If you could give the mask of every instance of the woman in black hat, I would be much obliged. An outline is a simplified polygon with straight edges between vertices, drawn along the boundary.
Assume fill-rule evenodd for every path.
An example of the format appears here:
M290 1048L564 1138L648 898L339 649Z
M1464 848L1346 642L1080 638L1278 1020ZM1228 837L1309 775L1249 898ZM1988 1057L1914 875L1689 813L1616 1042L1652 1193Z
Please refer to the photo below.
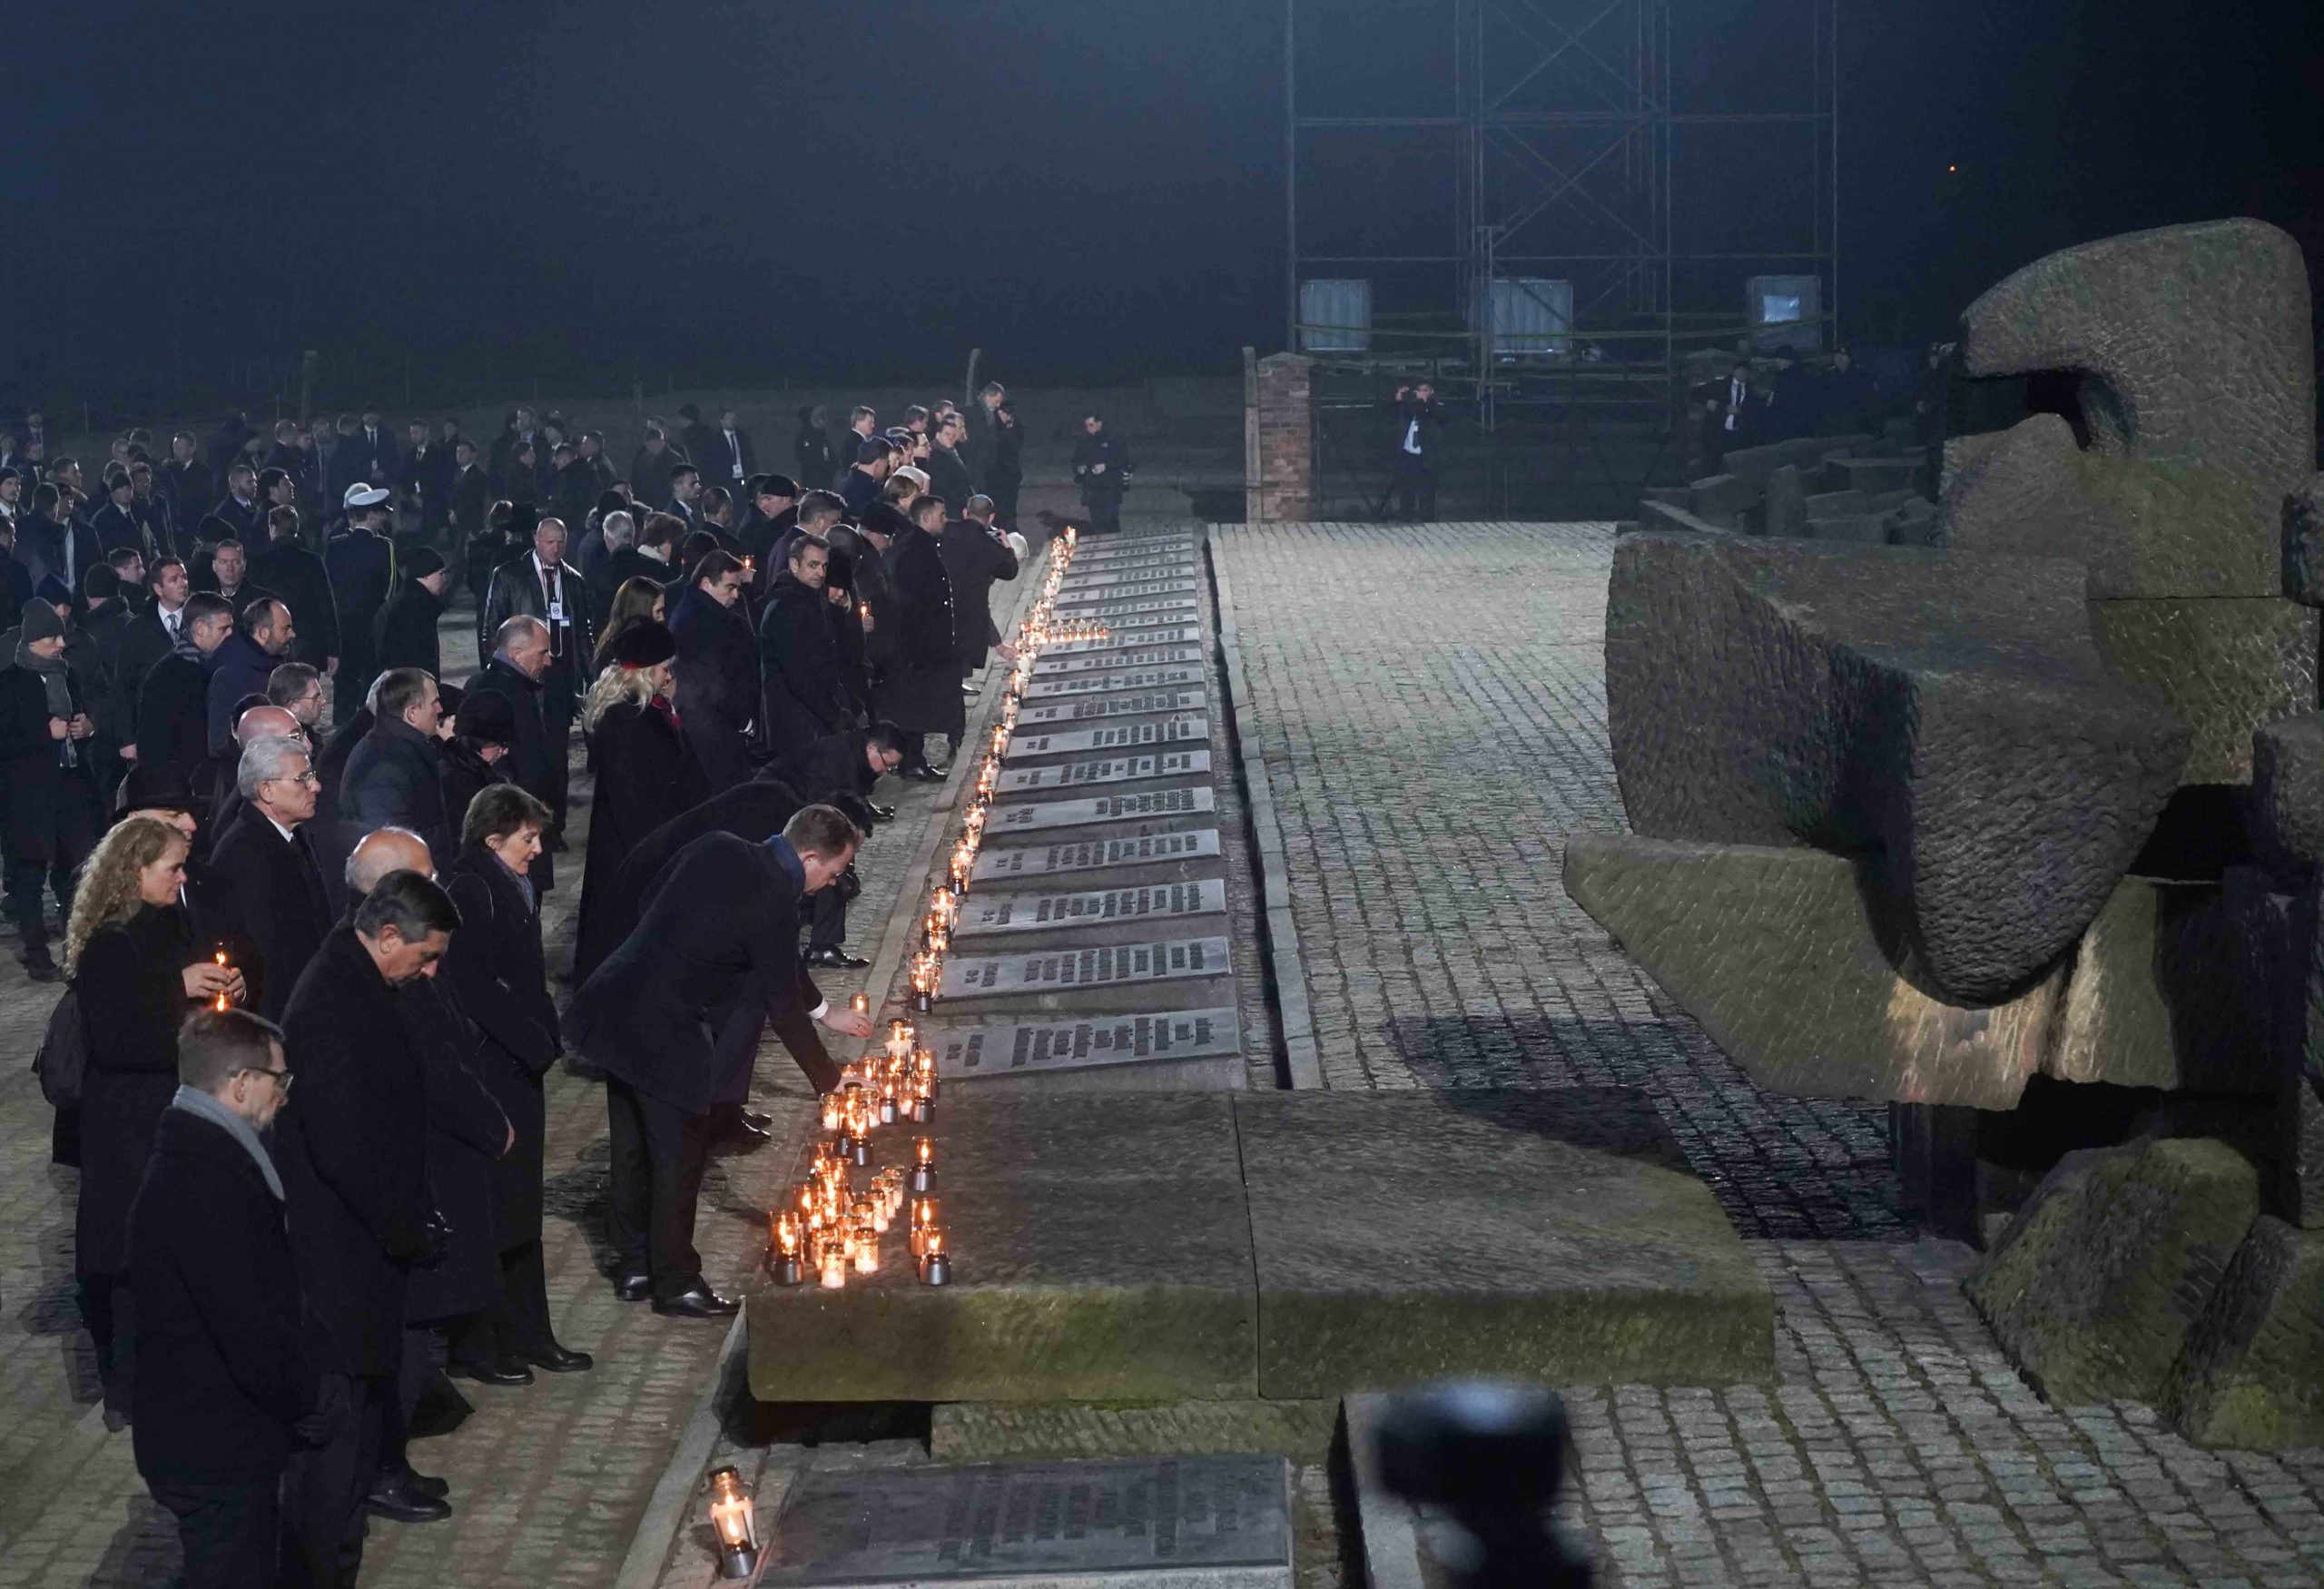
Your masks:
M709 796L707 780L684 734L673 701L676 644L666 626L646 619L624 631L586 700L582 716L596 774L579 923L580 960L600 962L615 945L597 942L606 933L602 895L632 850L653 830Z
M405 552L401 558L403 582L396 596L380 610L373 631L380 672L399 667L417 667L441 681L441 665L438 624L446 606L444 593L451 578L442 556L424 545Z

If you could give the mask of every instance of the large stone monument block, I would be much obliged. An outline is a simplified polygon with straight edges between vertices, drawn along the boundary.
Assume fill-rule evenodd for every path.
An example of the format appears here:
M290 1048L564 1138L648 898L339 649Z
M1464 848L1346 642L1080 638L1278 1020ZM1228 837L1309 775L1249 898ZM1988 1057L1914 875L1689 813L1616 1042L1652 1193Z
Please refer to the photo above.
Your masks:
M2092 640L2081 567L2067 561L1640 532L1618 543L1608 607L1607 691L1614 761L1632 826L1641 836L1752 844L1799 844L1878 855L1877 880L1925 984L1955 1003L1986 1003L2014 995L2054 963L2095 915L2152 830L2186 759L2188 735L2151 689L2111 676Z
M2314 471L2314 377L2308 279L2298 243L2260 221L2231 220L2120 235L2052 254L2019 271L1982 295L1963 316L1961 361L1965 373L1980 379L2068 370L2080 376L2081 442L2055 418L2029 419L2004 493L1984 505L1978 470L1964 469L1945 496L1950 545L2085 558L2093 597L2265 596L2280 595L2280 504ZM2064 526L2038 505L2066 511Z
M2261 1217L2240 1248L2210 1307L2198 1320L2171 1377L2165 1402L2176 1425L2198 1444L2242 1449L2280 1450L2324 1446L2324 1232L2302 1231L2277 1219Z
M2221 1142L2199 1139L2150 1141L2071 1153L2049 1174L1968 1285L1968 1293L2013 1360L2044 1397L2063 1406L2128 1399L2161 1400L2182 1347L2260 1212L2260 1179L2250 1162Z

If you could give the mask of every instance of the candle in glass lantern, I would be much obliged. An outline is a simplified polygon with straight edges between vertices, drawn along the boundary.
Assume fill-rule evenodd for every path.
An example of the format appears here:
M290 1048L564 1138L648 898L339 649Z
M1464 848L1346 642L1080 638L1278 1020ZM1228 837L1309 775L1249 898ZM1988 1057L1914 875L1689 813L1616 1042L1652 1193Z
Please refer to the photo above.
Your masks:
M822 1130L836 1131L842 1123L842 1105L839 1095L835 1092L827 1092L821 1098L821 1120Z
M868 1219L858 1229L854 1250L854 1268L856 1273L869 1275L878 1270L879 1246L876 1235Z
M885 1046L886 1052L891 1060L899 1061L910 1054L913 1044L912 1029L908 1023L899 1021L891 1022Z
M840 1289L845 1286L849 1265L845 1244L836 1240L828 1240L821 1255L818 1269L821 1288Z
M899 1111L899 1091L897 1083L891 1081L884 1085L881 1094L880 1110L880 1124L891 1125L897 1121Z
M752 1496L743 1487L738 1470L729 1466L711 1475L709 1515L719 1546L719 1576L729 1579L751 1578L758 1570L760 1549L756 1540Z
M871 1007L867 992L859 992L851 996L851 1011L860 1014L868 1014Z
M921 1283L933 1286L947 1285L952 1278L950 1255L945 1251L943 1235L940 1229L931 1227L926 1233L923 1250L919 1258L918 1271Z

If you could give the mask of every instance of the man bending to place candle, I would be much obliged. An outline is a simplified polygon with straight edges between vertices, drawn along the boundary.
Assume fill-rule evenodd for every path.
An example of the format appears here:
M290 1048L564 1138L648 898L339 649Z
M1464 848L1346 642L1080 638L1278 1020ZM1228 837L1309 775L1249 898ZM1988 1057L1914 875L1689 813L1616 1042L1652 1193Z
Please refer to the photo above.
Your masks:
M616 1253L617 1294L627 1301L651 1298L656 1312L702 1318L731 1316L739 1305L709 1288L693 1240L696 1204L713 1130L712 1109L747 1084L759 1037L768 1021L820 1093L837 1086L839 1074L815 1031L815 1022L856 1039L871 1034L869 1014L830 1008L803 971L798 954L801 902L839 878L852 859L862 833L836 808L817 804L799 809L777 836L759 845L729 833L709 833L679 851L655 883L633 931L586 979L573 1006L568 1032L576 1050L607 1072L612 1180L607 1232Z

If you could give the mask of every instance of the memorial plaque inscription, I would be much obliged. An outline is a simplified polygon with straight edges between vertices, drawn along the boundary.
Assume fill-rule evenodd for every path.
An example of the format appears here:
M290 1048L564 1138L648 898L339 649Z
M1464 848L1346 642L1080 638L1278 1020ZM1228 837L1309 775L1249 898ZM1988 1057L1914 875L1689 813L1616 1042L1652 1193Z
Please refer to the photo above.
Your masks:
M1025 691L1028 700L1046 699L1062 696L1092 696L1121 691L1150 689L1167 686L1199 685L1205 681L1202 669L1193 666L1166 666L1116 673L1091 673L1035 679Z
M1047 828L1207 814L1215 810L1215 792L1208 788L1183 788L1171 790L1118 794L1078 800L1035 803L995 807L987 828L987 837Z
M1125 600L1196 594L1200 583L1192 577L1167 579L1106 584L1094 583L1085 586L1075 580L1072 587L1063 590L1055 605L1059 610L1076 609Z
M1001 773L996 789L1000 795L1043 793L1108 784L1207 774L1211 769L1210 754L1204 749L1143 755L1128 755L1039 767L1021 767Z
M1003 1023L929 1031L941 1080L972 1079L1161 1061L1218 1057L1240 1052L1238 1014L1233 1008L1212 1008L1039 1022Z
M1228 975L1231 969L1227 940L1224 936L1175 940L999 956L955 957L946 962L940 995L945 1001L1029 994L1049 994Z
M1220 835L1215 828L986 850L978 858L971 874L974 883L1190 862L1219 857Z
M768 1533L767 1561L758 1583L769 1589L832 1589L960 1583L1078 1584L1185 1583L1206 1589L1287 1589L1291 1582L1287 1464L1281 1456L1249 1456L809 1473L797 1483Z
M1167 744L1203 743L1209 739L1208 721L1203 716L1181 716L1161 720L1065 731L1025 733L1022 724L1005 754L1005 761L1055 755L1131 749Z
M1117 650L1100 650L1075 655L1048 656L1035 664L1035 679L1131 666L1199 661L1203 651L1195 644L1150 644L1141 641L1131 646Z
M1200 642L1201 631L1197 625L1180 624L1169 627L1118 625L1110 634L1099 638L1061 642L1046 648L1043 655L1078 656L1099 651L1126 649L1130 647Z
M980 891L970 893L955 931L961 937L1110 925L1158 919L1224 913L1226 907L1225 882L1217 878L1092 891L1044 893L990 894Z
M1142 694L1115 695L1028 707L1019 716L1019 732L1030 725L1088 721L1110 717L1193 711L1205 706L1203 695L1188 689Z

